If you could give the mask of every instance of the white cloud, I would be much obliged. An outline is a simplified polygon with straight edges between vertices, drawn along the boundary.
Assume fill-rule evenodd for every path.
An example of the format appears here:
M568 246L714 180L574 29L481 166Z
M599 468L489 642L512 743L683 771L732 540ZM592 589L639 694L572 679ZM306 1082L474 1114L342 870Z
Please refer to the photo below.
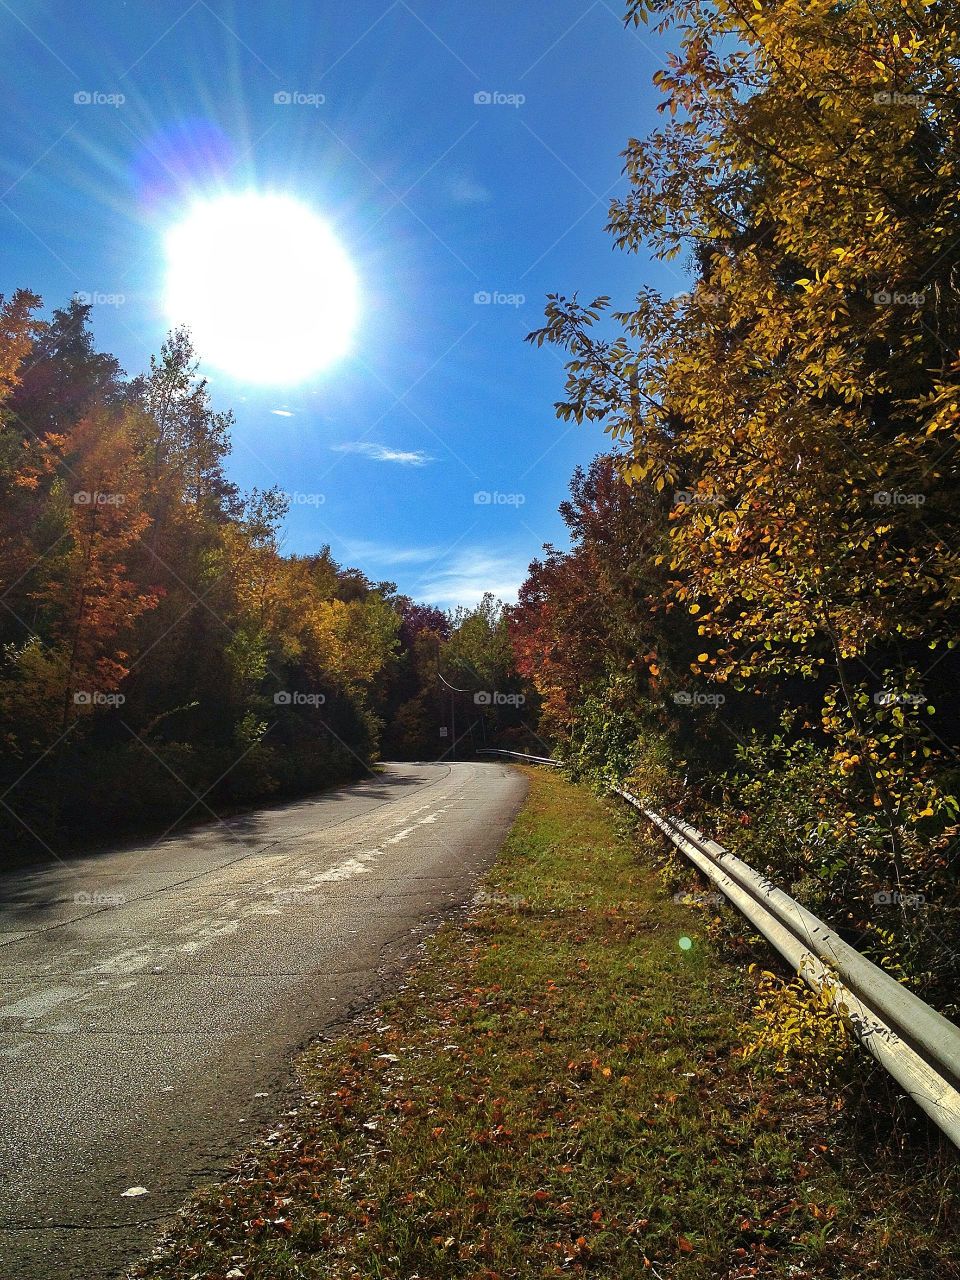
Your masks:
M520 559L515 555L491 553L479 548L457 550L438 558L409 593L417 598L445 607L453 607L459 604L472 606L479 602L484 592L489 591L506 603L514 603L521 585L526 578L529 557Z
M330 446L334 451L343 452L351 452L361 454L375 461L394 462L404 465L422 466L434 460L431 456L421 451L406 451L398 450L379 444L361 441L354 441Z
M272 409L270 412L275 415L279 416L288 417L293 416L292 412L282 409Z
M364 563L373 562L379 565L389 566L409 564L431 564L437 561L442 552L439 548L423 547L399 547L363 541L345 543L349 555Z
M372 576L398 569L399 590L419 601L445 608L454 608L458 605L475 606L488 590L505 603L515 603L520 585L526 578L531 555L527 553L494 553L482 548L446 548L435 546L411 547L357 540L344 543L350 563L356 563ZM402 572L406 566L413 570L410 576ZM416 576L416 566L421 566L421 577Z
M493 194L489 189L476 179L472 173L467 171L461 171L452 175L446 184L446 191L448 196L454 203L464 205L489 204L493 198Z

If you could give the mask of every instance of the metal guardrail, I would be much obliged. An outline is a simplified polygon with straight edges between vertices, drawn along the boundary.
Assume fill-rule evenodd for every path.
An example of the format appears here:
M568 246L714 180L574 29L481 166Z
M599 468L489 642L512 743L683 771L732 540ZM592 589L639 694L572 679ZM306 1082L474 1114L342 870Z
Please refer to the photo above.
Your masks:
M846 942L816 916L739 858L680 819L665 818L644 807L636 797L623 791L619 793L673 839L679 835L703 852L710 861L728 874L823 960L827 961L863 994L873 1008L900 1031L905 1039L925 1042L933 1059L950 1077L960 1077L960 1029Z
M511 757L529 763L535 763L551 767L560 767L560 762L550 758L533 756L525 753L499 749L485 749L478 749L477 754L481 755L486 754Z
M614 788L614 792L645 815L727 898L748 919L815 991L823 991L866 1049L953 1142L960 1148L960 1093L955 1086L960 1080L960 1029L844 941L831 928L753 868L682 820L665 817L646 807L640 799L624 789ZM560 762L517 752L486 752L558 768Z

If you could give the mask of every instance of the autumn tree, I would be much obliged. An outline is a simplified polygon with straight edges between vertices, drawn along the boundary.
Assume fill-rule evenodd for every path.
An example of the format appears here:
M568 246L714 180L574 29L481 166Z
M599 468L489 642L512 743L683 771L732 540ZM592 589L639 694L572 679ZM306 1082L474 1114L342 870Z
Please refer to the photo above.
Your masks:
M956 159L958 38L954 5L760 3L630 0L628 22L655 20L676 33L679 48L656 78L667 123L646 139L632 139L624 155L629 191L612 203L608 229L621 249L682 261L692 275L689 290L670 299L644 288L629 309L611 312L609 298L550 297L546 324L530 339L558 343L569 352L567 395L557 409L563 418L599 420L626 449L621 474L671 500L670 540L655 559L669 574L668 592L696 626L701 640L689 673L723 691L739 689L783 698L784 683L802 684L790 733L827 754L818 793L840 834L834 863L858 867L857 899L872 885L949 884L949 849L955 822L958 596L957 427L960 399L960 225Z
M21 382L24 362L31 351L43 327L33 314L41 305L41 298L33 292L20 289L8 300L0 293L0 403L5 403Z
M58 550L46 557L35 593L48 615L40 628L49 638L50 662L59 670L62 683L60 727L65 728L73 716L84 713L100 694L115 692L128 672L126 646L141 613L156 606L156 597L139 589L129 576L127 561L131 547L139 541L151 522L140 501L141 476L130 433L128 411L101 406L90 410L67 434L64 447L64 471L54 488L50 501L60 506L66 535Z
M89 322L92 306L74 297L62 308L55 309L50 321L42 324L19 369L18 384L10 398L9 408L24 429L39 437L58 433L75 425L87 409L95 404L116 407L126 393L123 372L116 357L96 350Z
M444 750L444 742L438 736L439 727L444 723L442 695L438 673L443 647L450 636L450 616L439 608L418 603L409 597L399 596L393 604L399 615L398 650L389 670L384 707L384 752L392 758L432 758Z
M390 706L391 681L406 656L397 650L405 614L395 586L336 563L327 547L306 556L284 556L280 546L287 501L276 488L242 493L226 476L232 415L214 408L187 331L170 333L145 374L126 382L115 358L97 350L89 326L90 307L75 299L45 322L34 317L41 300L23 290L0 304L0 605L0 828L26 850L54 849L63 838L172 823L268 795L289 794L355 777L371 766Z
M579 753L583 764L625 764L646 722L665 732L671 728L668 698L689 683L689 664L697 650L696 628L668 590L668 574L658 559L668 543L670 507L667 499L645 483L628 484L619 473L617 455L595 457L587 470L577 467L570 485L570 497L558 508L571 537L568 552L547 545L543 558L533 562L509 618L518 671L535 685L543 699L541 731L564 748L564 754Z
M34 314L42 300L36 295L21 289L7 303L0 294L0 599L4 600L5 616L0 617L0 636L16 638L22 627L19 617L30 590L24 581L45 550L35 537L44 500L46 482L56 472L64 437L49 433L40 435L18 416L13 398L20 389L25 363L45 328Z

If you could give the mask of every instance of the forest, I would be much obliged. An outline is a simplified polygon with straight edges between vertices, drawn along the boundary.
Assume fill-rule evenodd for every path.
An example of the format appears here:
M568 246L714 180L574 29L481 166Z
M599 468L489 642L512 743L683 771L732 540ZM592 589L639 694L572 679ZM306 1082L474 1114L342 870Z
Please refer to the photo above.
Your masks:
M950 1015L960 986L960 904L957 891L960 550L957 431L960 414L960 209L956 6L936 3L755 5L631 0L628 23L669 22L679 35L679 51L657 75L664 125L645 139L631 139L623 157L629 192L612 203L607 230L618 250L678 261L691 273L688 288L669 299L643 288L629 308L613 312L610 298L550 295L544 325L528 338L566 352L568 375L560 420L603 422L611 451L576 473L562 511L573 544L535 561L510 622L520 673L533 682L544 704L540 729L573 768L602 786L623 779L653 803L710 831Z
M65 849L147 830L160 835L183 821L214 820L239 807L369 775L377 757L437 759L467 752L486 741L523 734L524 702L492 697L518 691L503 607L489 595L476 606L446 612L400 595L392 582L371 582L360 570L339 565L326 545L310 555L284 554L282 528L289 499L276 488L243 494L227 477L232 415L214 410L187 330L172 330L144 374L128 378L113 356L96 350L89 322L91 305L74 298L43 321L39 296L21 289L0 307L0 827L8 861L58 855Z
M628 22L674 25L681 49L656 76L664 125L623 152L628 191L612 202L607 229L617 250L678 262L688 286L670 298L643 287L627 309L553 293L530 344L562 350L568 373L560 420L602 422L611 447L575 474L562 511L571 546L543 548L512 607L487 596L476 608L445 612L336 562L326 546L307 556L282 551L286 497L276 489L243 493L227 478L232 416L213 409L188 330L172 330L144 373L131 377L93 344L88 305L75 298L42 321L38 296L21 289L0 311L0 722L3 738L0 821L13 857L147 827L154 829L365 775L377 758L446 758L492 744L549 750L600 788L625 779L654 803L703 824L943 1008L953 1008L960 975L960 903L957 896L960 555L957 430L960 419L960 205L956 27L953 6L778 5L631 0Z

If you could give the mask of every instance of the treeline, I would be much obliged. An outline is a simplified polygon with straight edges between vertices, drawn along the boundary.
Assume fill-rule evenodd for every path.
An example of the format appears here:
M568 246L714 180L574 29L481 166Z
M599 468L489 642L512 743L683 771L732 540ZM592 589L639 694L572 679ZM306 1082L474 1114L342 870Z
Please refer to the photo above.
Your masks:
M448 703L438 672L469 690L511 689L512 660L501 606L488 597L477 609L445 613L398 594L394 583L372 582L359 570L339 566L326 546L313 555L284 555L279 541L287 500L277 489L242 494L226 475L232 415L213 410L187 331L172 331L145 374L127 379L114 357L94 349L88 306L75 299L44 322L38 296L21 290L0 305L0 829L9 857L40 856L76 842L216 815L239 804L293 793L363 775L379 753L430 760L451 752ZM521 722L517 706L461 695L459 754Z
M664 94L665 126L624 152L629 192L612 204L608 229L621 249L681 261L691 273L688 291L670 298L644 288L630 309L611 315L608 298L550 297L545 326L529 338L565 347L570 358L561 418L603 420L616 446L577 477L563 510L573 547L535 561L511 623L520 666L544 698L542 730L572 763L601 780L627 777L654 802L699 821L945 1010L955 1012L960 968L958 801L960 513L957 497L960 397L960 200L957 159L959 16L957 4L657 2L630 0L628 22L659 18L677 29L679 51L655 78Z

